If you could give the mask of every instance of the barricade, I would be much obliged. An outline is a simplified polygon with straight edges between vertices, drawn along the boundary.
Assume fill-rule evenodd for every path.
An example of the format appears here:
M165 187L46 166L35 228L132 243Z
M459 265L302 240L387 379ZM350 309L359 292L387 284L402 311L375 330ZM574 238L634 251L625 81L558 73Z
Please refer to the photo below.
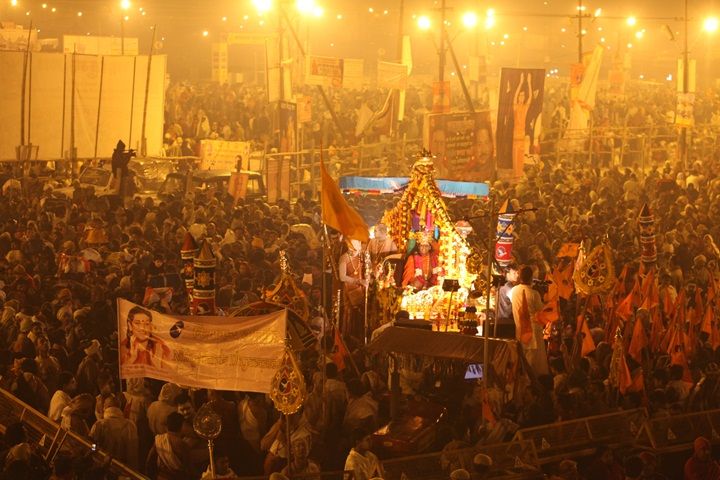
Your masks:
M6 427L11 424L20 421L25 425L29 441L38 446L38 451L50 464L60 450L69 450L78 454L85 454L93 451L91 442L72 432L67 431L41 413L21 401L5 390L0 389L0 430L4 433ZM121 476L134 480L139 480L147 478L118 461L113 459L109 466L109 471L116 476ZM98 464L103 464L108 460L108 455L98 450L93 457Z
M690 413L650 419L642 426L638 439L638 445L652 448L659 453L668 453L692 449L695 438L699 436L704 436L713 443L720 443L720 409Z
M479 453L489 456L494 463L489 473L490 478L505 479L543 478L540 472L534 447L531 441L521 440L507 443L488 445L479 445L471 448L425 454L384 460L383 465L385 472L384 480L402 480L406 478L413 480L426 480L447 478L450 472L443 471L441 464L441 457L452 459L453 463L467 470L472 471L474 457Z
M558 422L546 425L518 430L515 436L515 440L530 440L534 444L540 464L550 463L568 458L586 455L593 453L597 444L604 444L616 446L633 444L638 436L647 417L646 409L634 409L562 422Z

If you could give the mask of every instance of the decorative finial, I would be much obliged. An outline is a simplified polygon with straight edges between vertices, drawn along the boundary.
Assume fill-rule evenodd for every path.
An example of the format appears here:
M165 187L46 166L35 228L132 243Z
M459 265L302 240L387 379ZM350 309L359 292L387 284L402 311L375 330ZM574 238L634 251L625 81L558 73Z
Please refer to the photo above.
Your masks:
M286 252L285 250L280 250L279 255L279 257L280 269L283 274L287 274L288 272L288 264Z

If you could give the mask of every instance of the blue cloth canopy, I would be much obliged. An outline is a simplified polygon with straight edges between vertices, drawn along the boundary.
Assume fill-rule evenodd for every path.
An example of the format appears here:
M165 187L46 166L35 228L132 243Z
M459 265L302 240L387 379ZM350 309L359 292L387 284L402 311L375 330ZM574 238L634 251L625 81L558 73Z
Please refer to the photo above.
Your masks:
M400 192L409 182L409 177L369 177L345 176L339 178L339 185L341 190L346 193L363 192L379 194L394 193ZM443 196L450 197L464 197L473 198L486 197L489 192L489 188L488 184L479 182L468 182L444 180L436 180L436 183Z

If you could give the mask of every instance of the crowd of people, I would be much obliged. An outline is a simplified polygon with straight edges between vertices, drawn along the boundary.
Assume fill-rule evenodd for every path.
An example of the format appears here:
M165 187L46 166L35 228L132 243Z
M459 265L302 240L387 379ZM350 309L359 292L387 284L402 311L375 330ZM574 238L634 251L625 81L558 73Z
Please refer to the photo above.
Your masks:
M145 298L146 288L158 280L172 282L181 269L180 250L187 232L209 243L219 260L216 275L218 313L259 300L280 273L280 251L286 251L290 269L310 303L313 317L333 307L322 294L323 277L339 275L333 265L324 264L320 206L310 191L294 202L237 201L224 192L160 202L149 199L60 199L40 179L30 178L19 188L6 188L0 198L0 387L133 469L159 479L210 479L207 443L192 429L195 413L206 404L221 416L223 428L214 450L216 479L255 474L281 479L288 475L351 470L358 480L383 477L382 463L374 453L371 433L389 418L387 360L362 349L362 334L350 328L343 333L353 361L338 360L335 337L318 328L318 345L301 356L308 392L302 411L286 418L278 414L264 394L191 389L150 379L119 379L116 301L120 297L161 312L186 316L190 305L181 287L168 303ZM542 358L517 371L512 392L491 377L487 391L471 381L444 382L440 393L435 386L442 372L430 362L406 362L402 387L404 399L430 398L443 403L449 413L434 441L447 479L482 478L493 459L481 454L472 467L459 465L448 451L511 438L516 429L644 406L653 419L718 406L719 341L704 329L707 314L715 322L716 277L720 277L720 226L713 221L720 213L720 157L691 158L686 172L665 161L636 165L588 165L571 158L529 166L519 182L495 181L490 194L516 207L535 209L517 217L513 253L518 276L508 267L504 286L538 291L537 282L553 276L560 261L555 256L564 243L584 241L586 250L605 241L612 249L615 272L624 272L614 291L616 303L636 292L630 314L617 323L627 345L642 321L649 337L658 310L661 330L670 328L679 311L693 311L679 323L685 335L684 364L660 342L647 341L638 358L626 357L634 379L643 374L644 386L619 392L612 371L615 318L600 300L585 308L573 291L559 301L559 318L544 330L533 329L533 340ZM271 114L253 87L176 85L168 90L166 141L182 155L197 155L196 141L206 138L271 142ZM566 460L548 467L547 475L556 479L661 479L663 472L683 472L687 480L720 478L709 440L699 436L689 459L665 458L648 453L624 456L601 445L592 459ZM108 478L109 465L92 463L92 452L66 445L49 464L41 456L42 447L29 439L27 426L20 422L6 426L0 457L1 478ZM656 218L658 302L644 309L646 294L639 291L650 269L640 265L637 219L644 204L648 204ZM462 199L447 202L452 218L473 218L486 213L489 201ZM397 198L355 198L351 203L377 220ZM515 295L510 295L510 311L501 312L498 321L513 319L498 331L515 339L519 310ZM343 251L364 250L365 246L347 245L332 234L328 255L338 267ZM572 349L581 340L578 316L583 317L593 338L592 350ZM487 232L481 223L471 220L475 229L468 239L480 249ZM316 112L318 133L331 131L331 120ZM340 107L364 99L338 98ZM432 275L441 274L440 265L430 264Z

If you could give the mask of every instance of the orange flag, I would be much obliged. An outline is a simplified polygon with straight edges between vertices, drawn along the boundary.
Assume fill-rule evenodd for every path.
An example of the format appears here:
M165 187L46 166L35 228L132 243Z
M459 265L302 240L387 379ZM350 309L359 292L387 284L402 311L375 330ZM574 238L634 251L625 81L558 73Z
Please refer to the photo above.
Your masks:
M641 307L650 310L659 304L659 292L657 283L655 277L654 270L651 270L646 276L643 281L642 290L642 298Z
M559 307L557 297L547 302L542 310L536 314L536 321L544 326L555 321L559 319Z
M367 242L369 238L369 228L361 216L347 203L338 186L326 170L323 161L320 162L321 172L321 199L322 221L327 225L342 233L347 238Z
M576 330L582 332L582 340L581 355L584 357L595 351L596 347L593 339L587 322L583 314L578 316L577 321Z
M533 334L532 330L531 319L525 291L523 289L522 294L521 304L519 312L519 321L520 327L519 338L521 342L526 345L530 343L532 339Z
M341 338L339 329L336 327L334 338L334 351L331 357L333 361L338 367L338 371L342 371L346 368L345 361L345 356L349 355L344 343Z
M631 341L629 345L628 353L633 359L639 363L642 363L642 349L648 346L648 340L642 320L640 318L636 318Z
M570 261L561 271L558 266L554 269L552 274L553 280L557 287L558 296L566 300L570 299L574 288L573 275L573 265Z
M618 381L618 388L621 394L625 395L624 394L629 391L633 384L633 379L631 374L624 354L622 354L620 358L620 369Z
M628 391L633 392L641 392L645 390L644 373L642 368L638 368L639 372L635 374L632 378L631 385L627 389Z
M664 326L662 320L659 308L656 308L651 311L651 333L650 340L649 344L652 351L657 351L659 348Z
M622 300L615 311L616 315L626 321L632 316L633 307L633 303L634 289Z
M714 317L714 310L709 302L707 307L703 316L702 326L701 327L701 331L709 335L707 336L712 336L712 329Z
M703 304L702 293L700 288L696 288L695 291L693 313L694 311L694 317L690 325L696 325L703 321L704 306Z

